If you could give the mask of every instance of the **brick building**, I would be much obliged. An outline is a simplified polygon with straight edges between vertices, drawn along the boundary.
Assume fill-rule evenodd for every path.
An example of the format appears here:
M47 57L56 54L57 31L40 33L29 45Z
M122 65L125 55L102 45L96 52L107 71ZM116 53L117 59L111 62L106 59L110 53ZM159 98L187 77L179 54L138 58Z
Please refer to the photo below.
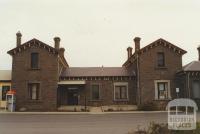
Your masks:
M176 77L176 82L181 91L179 97L186 98L191 98L196 101L198 106L200 106L200 45L197 49L199 54L199 60L197 61L193 61L188 64L184 66L183 67L182 69L177 72Z
M122 67L70 67L64 56L65 49L60 47L60 37L54 37L54 48L36 39L33 39L25 43L21 44L21 39L22 35L18 31L17 38L16 47L8 52L12 57L12 89L17 90L17 110L55 111L56 110L61 109L65 106L73 106L82 109L87 108L92 106L96 107L100 107L104 110L115 109L121 110L124 108L128 110L133 110L137 106L141 106L150 103L154 103L158 105L163 104L163 106L170 100L176 97L175 89L180 86L177 82L179 71L183 69L182 64L182 56L187 52L163 39L159 39L155 41L143 48L140 48L140 38L136 37L134 40L135 52L132 54L132 47L127 47L127 53L128 57ZM186 88L182 90L181 94L185 93Z

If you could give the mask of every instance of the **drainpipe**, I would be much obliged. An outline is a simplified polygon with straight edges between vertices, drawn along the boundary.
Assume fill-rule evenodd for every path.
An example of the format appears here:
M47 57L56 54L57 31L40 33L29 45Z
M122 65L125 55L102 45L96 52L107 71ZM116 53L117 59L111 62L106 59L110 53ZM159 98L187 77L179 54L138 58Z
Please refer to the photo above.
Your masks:
M140 83L140 76L139 63L139 57L138 52L136 58L137 56L137 88L139 95L138 94L139 106L141 103L141 96Z

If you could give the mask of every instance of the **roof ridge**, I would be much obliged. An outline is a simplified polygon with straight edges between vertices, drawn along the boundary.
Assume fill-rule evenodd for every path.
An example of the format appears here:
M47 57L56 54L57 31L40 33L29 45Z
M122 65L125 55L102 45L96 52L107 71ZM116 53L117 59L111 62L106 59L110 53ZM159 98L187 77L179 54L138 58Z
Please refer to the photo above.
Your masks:
M184 70L186 70L190 68L194 63L196 61L193 61L188 64L184 66Z
M193 61L188 64L184 66L182 70L185 71L200 71L200 61Z
M191 62L183 67L185 67L185 69L187 69L193 65L195 61L193 61Z
M122 66L116 67L75 67L71 66L68 68L126 68Z

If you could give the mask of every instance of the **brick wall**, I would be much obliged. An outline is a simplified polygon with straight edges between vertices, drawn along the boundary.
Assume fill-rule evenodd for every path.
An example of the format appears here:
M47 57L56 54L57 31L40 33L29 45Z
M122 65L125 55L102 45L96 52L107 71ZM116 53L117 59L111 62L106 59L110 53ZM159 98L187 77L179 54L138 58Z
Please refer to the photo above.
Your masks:
M55 110L57 107L57 93L58 71L58 56L59 55L48 52L49 51L43 48L31 47L24 50L22 51L17 53L13 56L12 73L12 89L15 89L17 92L16 99L17 103L16 107L18 111L21 108L26 108L27 110L31 110L50 111ZM39 82L40 84L40 95L39 100L30 100L28 96L28 83L30 82ZM31 70L30 65L30 61L31 53L34 52L38 52L39 54L39 69L37 70Z
M176 72L182 68L182 56L179 54L174 52L173 50L163 46L158 46L152 48L140 55L140 60L139 64L140 68L140 81L141 97L142 103L146 103L154 100L155 98L155 89L154 80L170 80L170 85L172 99L173 98L176 96L175 89L176 88L175 83L175 76ZM157 52L164 52L165 54L165 60L166 68L158 68L157 65Z
M81 105L85 105L85 96L86 94L86 99L87 105L92 106L97 106L114 105L119 105L123 104L136 105L136 88L132 80L122 81L114 81L108 80L102 81L104 80L99 80L93 81L94 80L90 81L86 81L86 84L83 90L80 95L80 100L79 104ZM126 82L128 83L128 87L129 99L128 101L114 101L114 83L116 82ZM101 99L97 101L92 101L91 98L91 88L92 84L99 84L100 86L100 97Z

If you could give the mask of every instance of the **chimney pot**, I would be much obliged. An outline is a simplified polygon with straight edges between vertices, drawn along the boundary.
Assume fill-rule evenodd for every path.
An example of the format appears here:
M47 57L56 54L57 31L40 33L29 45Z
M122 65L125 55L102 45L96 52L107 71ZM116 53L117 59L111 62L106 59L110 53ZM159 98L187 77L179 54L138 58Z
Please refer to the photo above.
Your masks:
M55 45L54 43L55 47L54 45L55 49L59 50L60 46L60 38L59 37L55 37L54 40Z
M140 42L141 38L140 37L136 37L134 38L135 46L135 52L139 51L140 49Z
M21 39L22 35L19 30L16 34L16 45L17 47L21 45Z
M59 54L64 57L65 48L64 50L64 48L60 48L59 50Z
M127 50L128 60L132 55L132 47L128 47Z

